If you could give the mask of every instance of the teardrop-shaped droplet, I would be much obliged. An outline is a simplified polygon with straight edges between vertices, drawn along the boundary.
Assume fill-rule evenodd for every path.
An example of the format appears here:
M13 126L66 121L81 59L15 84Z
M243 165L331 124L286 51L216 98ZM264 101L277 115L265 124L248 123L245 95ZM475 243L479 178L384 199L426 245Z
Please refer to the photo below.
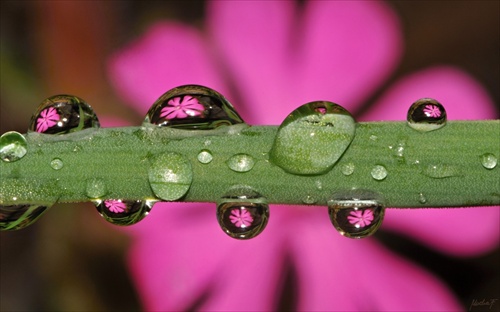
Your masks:
M242 187L233 189L217 203L217 217L219 224L224 232L232 238L241 239L249 239L255 237L263 231L267 224L269 216L269 207L265 198L260 195L249 188Z
M27 152L27 141L23 135L15 131L10 131L3 134L0 138L0 157L2 161L9 162L13 162L18 160L24 157Z
M64 134L90 128L98 128L100 125L97 117L92 108L83 100L75 96L69 95L57 95L48 98L41 103L32 117L29 130L47 134Z
M353 139L355 134L356 122L347 110L333 102L319 101L305 104L293 111L282 123L279 128L270 153L270 160L289 173L308 175L325 173L330 170L345 152Z
M409 109L407 116L408 125L414 129L419 131L426 132L438 129L445 126L447 118L446 113L445 107L437 101L433 99L429 98L422 98L413 103Z
M481 162L484 168L489 169L494 169L497 165L497 160L496 156L490 153L486 153L482 155L481 156Z
M98 211L105 220L115 225L126 226L136 224L147 216L151 210L154 203L154 201L144 200L131 200L110 199L106 200L98 200L94 202Z
M171 152L166 152L155 157L152 164L149 169L148 174L148 178L151 188L157 197L167 201L171 201L178 200L186 194L192 184L193 174L191 164L183 155Z
M214 129L223 125L230 125L244 123L242 119L231 104L221 94L214 90L203 86L195 85L184 85L170 90L163 94L152 106L149 110L146 117L145 122L161 126L193 130L207 130Z
M47 206L41 205L37 205L22 204L18 205L0 205L0 230L16 230L24 228L32 224L47 210Z
M255 161L253 157L249 155L241 153L242 154L238 154L234 155L227 160L227 164L231 170L238 172L247 172L251 170L255 164Z
M351 238L363 238L371 235L375 233L382 223L384 215L384 206L380 197L374 192L363 190L355 190L347 192L335 194L332 199L328 201L328 208L331 221L339 233L344 236Z

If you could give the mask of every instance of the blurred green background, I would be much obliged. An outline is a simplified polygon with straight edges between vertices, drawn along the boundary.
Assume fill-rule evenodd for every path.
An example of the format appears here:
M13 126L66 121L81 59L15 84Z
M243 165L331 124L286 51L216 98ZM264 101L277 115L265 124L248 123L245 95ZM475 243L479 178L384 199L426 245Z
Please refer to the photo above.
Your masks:
M82 97L94 108L98 116L115 116L139 125L143 119L121 104L107 78L106 63L109 55L139 35L155 20L168 19L203 27L204 1L15 1L1 0L0 5L0 133L13 130L25 133L32 113L42 100L53 94L68 93ZM125 267L125 254L129 241L125 235L105 222L97 213L91 204L69 205L58 204L47 212L37 223L21 231L0 233L0 311L110 311L140 310L140 304ZM497 105L500 101L500 1L388 1L398 14L402 22L405 41L405 53L399 68L387 82L386 86L406 74L433 65L444 64L460 66L484 85ZM388 247L422 265L445 281L468 309L472 299L500 298L500 250L475 258L454 258L439 254L415 243L393 235L381 232L378 236ZM383 89L373 96L372 100L382 93Z

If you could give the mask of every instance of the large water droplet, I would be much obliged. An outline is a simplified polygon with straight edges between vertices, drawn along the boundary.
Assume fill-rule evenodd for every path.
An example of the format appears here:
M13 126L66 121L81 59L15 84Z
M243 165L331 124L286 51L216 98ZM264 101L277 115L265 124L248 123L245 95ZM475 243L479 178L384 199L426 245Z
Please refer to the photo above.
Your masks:
M24 136L16 131L10 131L3 134L0 138L0 157L2 161L9 162L13 162L18 160L24 157L27 152L27 142Z
M126 226L136 224L149 214L155 201L143 200L121 200L110 199L106 200L98 200L94 202L98 211L105 220L115 225Z
M380 197L374 192L363 190L354 190L335 194L328 202L329 214L333 225L341 235L351 238L363 238L371 235L375 233L382 223L384 215L385 208Z
M344 153L353 139L355 134L356 123L350 113L342 107L334 103L322 101L306 103L295 110L284 120L280 126L270 153L270 160L289 173L307 175L324 173L330 170Z
M171 127L185 129L205 130L214 129L223 125L230 125L244 123L242 119L231 104L221 94L214 90L203 86L195 85L184 85L170 90L163 94L152 106L149 110L146 117L145 122L161 126Z
M255 164L255 161L253 157L249 155L245 154L236 154L231 157L227 160L227 164L231 170L238 172L247 172L251 170Z
M150 186L157 197L167 201L171 201L178 200L186 194L190 187L192 182L193 176L191 165L189 161L183 156L177 153L170 152L158 155L154 160L148 171L148 175Z
M98 128L100 125L97 117L92 108L83 100L75 96L69 95L57 95L48 98L41 103L32 117L29 130L47 134L63 134L77 131L89 128Z
M198 161L201 163L206 164L210 163L213 159L213 157L212 153L208 150L202 150L197 156Z
M17 204L19 205L0 205L0 230L15 230L24 228L32 224L47 210L47 206L41 205Z
M59 158L55 158L50 162L50 166L55 170L59 170L63 168L63 161Z
M374 166L371 172L371 176L376 180L383 180L387 177L388 173L387 169L383 166L381 165L377 165L375 166Z
M86 188L86 194L89 198L93 199L97 199L102 197L106 195L108 191L105 183L103 179L96 178L92 178L88 180L87 179Z
M433 99L429 98L422 98L413 103L409 109L407 116L408 125L414 129L425 132L435 130L445 126L447 118L445 108L437 101Z
M497 160L496 156L490 153L486 153L482 155L481 156L481 162L484 168L489 169L494 169L497 165Z
M263 231L267 224L269 216L269 208L266 199L256 192L249 188L245 187L236 187L218 201L217 206L217 219L223 231L231 237L239 239L249 239L255 237Z

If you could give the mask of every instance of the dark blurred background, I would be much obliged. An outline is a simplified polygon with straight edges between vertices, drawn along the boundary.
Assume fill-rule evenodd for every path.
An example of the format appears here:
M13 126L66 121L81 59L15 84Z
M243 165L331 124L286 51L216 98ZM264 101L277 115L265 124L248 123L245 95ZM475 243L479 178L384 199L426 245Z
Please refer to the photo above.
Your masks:
M15 1L1 0L0 5L0 133L13 130L25 133L34 108L46 97L60 93L74 94L83 98L93 106L98 116L115 116L139 125L143 118L121 104L106 76L106 62L109 55L139 35L155 20L170 19L203 27L204 1ZM90 204L72 205L58 204L50 210L35 224L21 231L0 233L0 311L111 311L140 310L140 304L126 269L124 255L129 242L124 234L105 223ZM405 53L399 68L386 83L386 87L405 74L427 67L440 64L456 65L475 77L489 92L499 108L500 100L500 1L388 1L398 14L402 22L405 44ZM381 241L394 251L415 261L444 280L468 309L473 299L500 298L500 250L476 258L455 258L443 255L400 237L382 232L378 236Z

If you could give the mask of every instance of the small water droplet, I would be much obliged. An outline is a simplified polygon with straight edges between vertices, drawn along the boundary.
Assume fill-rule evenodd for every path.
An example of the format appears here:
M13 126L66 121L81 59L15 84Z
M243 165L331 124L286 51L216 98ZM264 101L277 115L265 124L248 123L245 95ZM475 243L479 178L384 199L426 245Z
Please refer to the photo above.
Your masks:
M206 164L210 163L213 159L213 156L209 150L202 150L197 156L198 161L201 163Z
M341 170L342 174L346 175L347 176L348 176L354 173L355 168L354 164L351 162L344 164L341 166Z
M270 154L270 161L290 173L307 175L324 173L330 170L345 152L355 135L356 124L349 112L339 105L330 102L318 101L305 104L294 110L281 124L276 135Z
M322 182L320 180L316 180L315 183L315 185L318 190L322 190L323 186L322 188Z
M83 149L82 148L80 145L75 145L74 149L73 147L73 152L79 152Z
M484 168L489 169L494 169L497 165L497 157L494 155L490 153L486 153L482 155L481 156L481 162Z
M388 173L386 168L384 166L380 165L375 165L377 166L374 166L371 172L371 176L376 180L383 180L387 177Z
M14 131L10 131L3 134L0 138L0 157L2 161L9 162L14 162L24 157L27 152L27 142L24 136L18 132Z
M456 176L460 173L459 172L457 168L453 166L449 165L441 164L438 164L434 165L429 165L424 168L422 172L422 174L423 174L429 177L438 179L451 177Z
M379 138L375 135L370 135L370 140L375 141Z
M244 123L242 119L231 104L221 94L214 90L203 86L195 85L183 85L170 90L163 94L152 106L148 112L144 123L165 127L171 127L183 129L207 130L214 129L223 125L230 125Z
M217 219L223 231L232 238L241 239L249 239L258 235L263 231L267 224L269 216L269 208L266 199L256 192L249 188L243 187L239 187L232 190L218 201L217 206Z
M59 170L63 168L63 164L64 165L62 160L58 158L55 158L50 162L50 166L55 170Z
M193 176L191 164L185 157L177 153L168 152L156 156L148 172L148 177L151 188L157 197L167 201L171 201L178 200L186 194L190 187L192 182Z
M86 194L89 198L96 199L102 197L106 195L108 191L105 183L103 179L96 178L92 178L88 180L87 179L86 188Z
M104 219L109 222L116 225L125 226L136 224L147 216L151 210L155 201L143 200L130 200L110 199L105 200L94 200L97 210Z
M433 99L429 98L422 98L413 103L409 109L407 116L408 125L414 129L419 131L426 132L438 129L445 126L447 118L445 108L437 101Z
M44 100L38 107L31 119L29 130L47 134L63 134L77 131L89 128L98 128L100 125L97 117L90 105L80 98L70 95L55 95Z
M43 205L15 204L17 205L0 205L0 230L16 230L24 228L32 224L47 210L47 206Z
M249 155L245 154L236 154L231 157L227 160L227 164L231 170L238 172L247 172L251 170L254 166L255 165L255 161L253 157Z
M331 221L334 226L341 235L351 238L363 238L371 235L375 233L382 223L384 215L385 208L380 197L374 192L362 190L354 190L335 194L328 202L328 209Z
M419 193L419 199L418 199L421 204L425 204L427 201L427 200L423 193Z
M306 204L313 204L317 202L317 199L315 197L308 195L302 199L303 203Z

